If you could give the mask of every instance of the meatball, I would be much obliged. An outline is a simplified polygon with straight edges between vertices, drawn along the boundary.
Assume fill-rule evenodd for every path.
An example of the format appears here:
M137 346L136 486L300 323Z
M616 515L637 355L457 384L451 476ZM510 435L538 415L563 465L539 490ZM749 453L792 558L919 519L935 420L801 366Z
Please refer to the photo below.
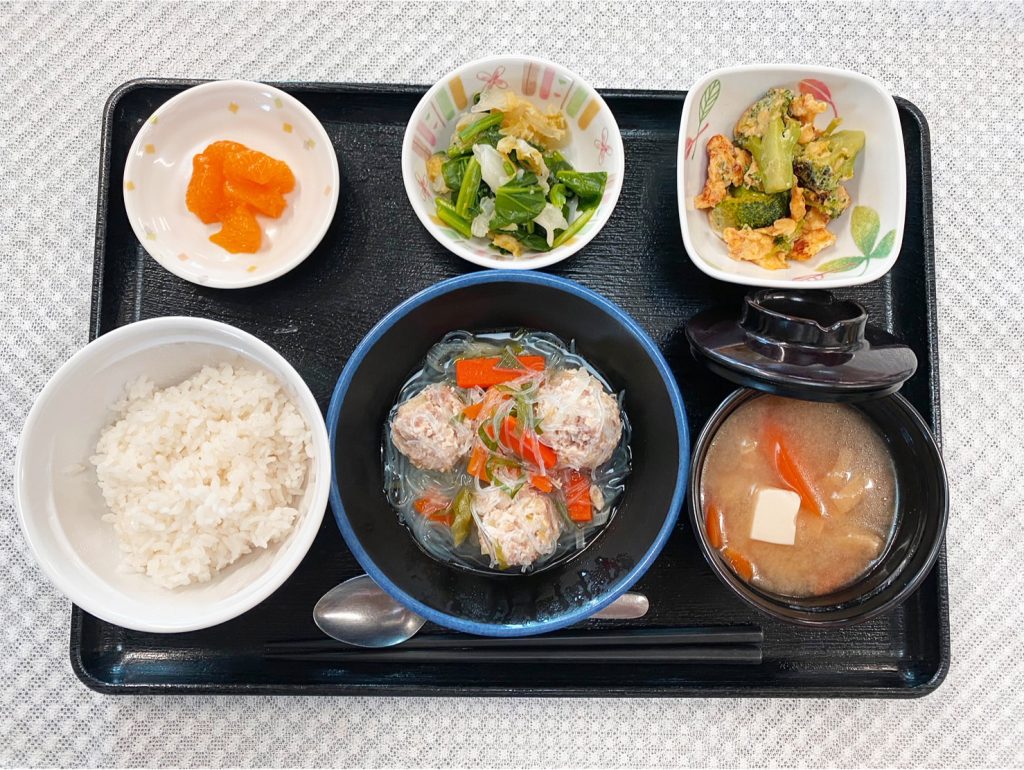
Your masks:
M582 369L569 369L557 373L539 388L536 408L543 432L543 442L555 450L561 464L580 469L592 469L607 461L618 444L622 433L622 425L618 403L594 376Z
M560 531L559 522L552 503L548 497L528 486L521 488L514 498L501 488L494 486L481 489L473 497L473 509L479 525L481 552L509 566L529 566L540 557L552 553L555 549Z
M443 472L451 470L469 451L474 435L472 425L458 418L465 405L452 387L444 384L436 384L429 386L412 398L402 403L397 409L391 424L391 437L396 447L416 466L423 469Z

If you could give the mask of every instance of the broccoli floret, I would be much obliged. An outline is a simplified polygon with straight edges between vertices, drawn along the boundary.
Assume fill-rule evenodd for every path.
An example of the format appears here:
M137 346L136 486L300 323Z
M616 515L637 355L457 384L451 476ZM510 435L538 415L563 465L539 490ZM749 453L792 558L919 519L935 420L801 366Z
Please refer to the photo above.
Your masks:
M762 137L771 120L788 115L789 107L795 96L793 92L788 89L780 88L772 88L756 102L747 108L737 123L734 132L735 140L742 145L748 139Z
M770 226L777 220L788 216L789 196L786 192L769 194L740 187L730 196L714 207L710 214L710 222L714 230L720 233L727 227L738 228L747 227L754 229Z
M839 217L850 205L851 199L847 191L842 185L838 185L835 189L826 193L816 193L808 190L805 195L805 199L810 207L817 209L831 219Z
M761 137L748 137L743 144L744 148L749 151L758 167L758 180L763 191L769 193L781 192L792 188L794 183L793 164L800 133L800 123L789 117L776 116L771 119Z
M842 182L853 178L855 159L865 144L865 134L861 131L839 131L826 138L823 138L807 143L794 161L793 167L796 175L804 187L819 193L827 194L833 192Z

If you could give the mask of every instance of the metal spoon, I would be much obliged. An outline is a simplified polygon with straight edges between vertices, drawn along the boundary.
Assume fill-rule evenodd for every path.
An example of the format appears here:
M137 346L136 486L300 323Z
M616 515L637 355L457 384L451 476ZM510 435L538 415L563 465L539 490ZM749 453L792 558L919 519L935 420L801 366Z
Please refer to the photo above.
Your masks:
M326 593L316 604L313 613L314 622L325 634L337 640L360 647L379 648L397 645L413 637L425 624L425 620L393 599L373 582L369 575L361 575L343 582ZM592 615L596 619L636 619L644 616L649 608L649 601L643 594L625 593L608 606Z

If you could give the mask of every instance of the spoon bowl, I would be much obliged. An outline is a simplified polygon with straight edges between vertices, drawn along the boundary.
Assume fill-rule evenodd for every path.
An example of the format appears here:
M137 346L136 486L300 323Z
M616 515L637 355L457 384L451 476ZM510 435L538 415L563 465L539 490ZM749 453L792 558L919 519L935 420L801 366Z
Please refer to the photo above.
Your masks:
M425 619L398 603L376 585L370 577L364 574L347 580L328 591L315 605L313 615L315 623L328 636L352 645L371 648L389 647L402 643L416 634L425 625Z

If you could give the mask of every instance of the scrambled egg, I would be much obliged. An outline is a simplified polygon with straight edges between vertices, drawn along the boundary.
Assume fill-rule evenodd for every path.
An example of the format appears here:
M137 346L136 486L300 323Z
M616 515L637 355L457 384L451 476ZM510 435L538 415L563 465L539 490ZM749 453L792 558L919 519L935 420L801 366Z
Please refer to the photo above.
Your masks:
M804 195L804 191L795 183L791 191L790 202L790 214L793 220L799 222L805 217L806 211L806 205Z
M806 144L818 138L821 132L817 130L814 124L816 116L827 109L827 104L814 98L811 94L802 94L793 99L790 105L789 114L799 120L802 124L799 144Z
M728 187L742 185L745 174L752 161L749 153L733 145L725 136L715 135L707 143L708 161L708 172L704 190L695 200L695 206L699 209L709 209L721 202L728 194Z

